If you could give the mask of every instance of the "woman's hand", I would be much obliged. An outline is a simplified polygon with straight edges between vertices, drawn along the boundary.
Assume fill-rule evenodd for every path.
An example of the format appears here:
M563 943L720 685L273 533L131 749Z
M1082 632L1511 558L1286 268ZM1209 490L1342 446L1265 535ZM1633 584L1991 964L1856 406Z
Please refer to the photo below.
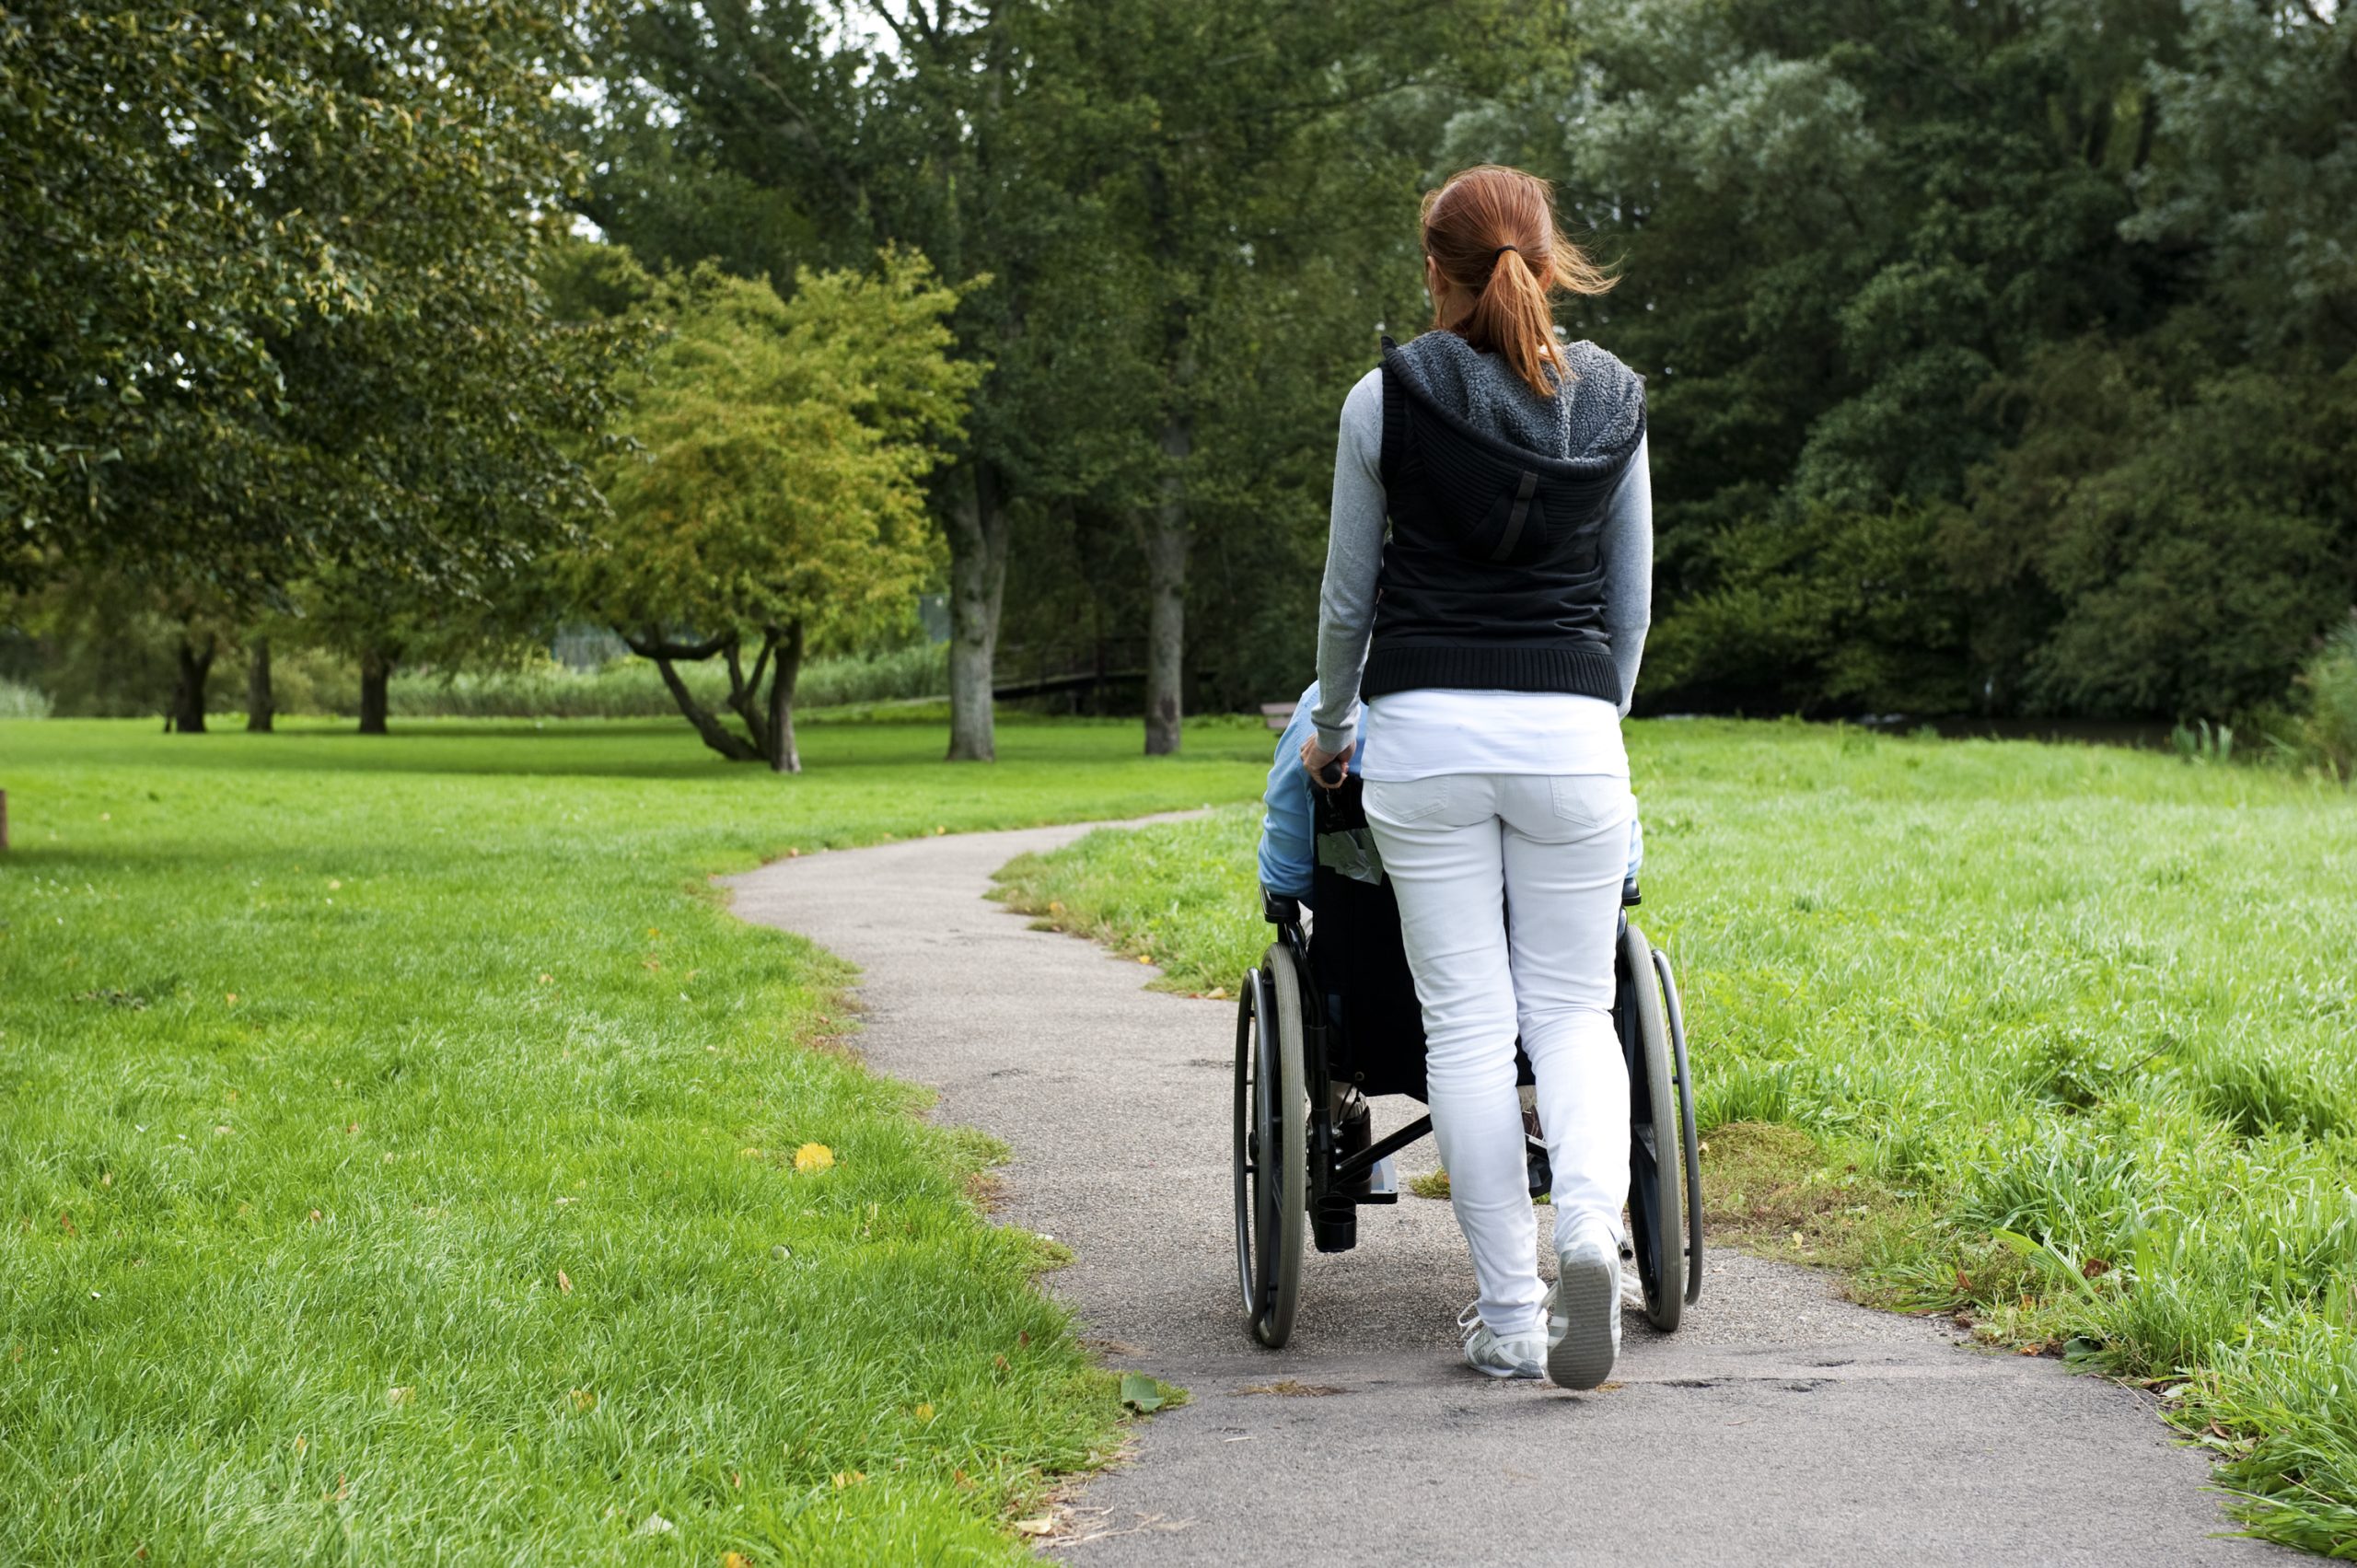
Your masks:
M1301 760L1312 781L1318 787L1331 790L1339 787L1347 774L1347 761L1354 749L1354 744L1345 746L1340 752L1329 752L1320 749L1316 734L1313 730L1305 739L1300 753ZM1334 773L1330 782L1326 776L1326 770L1334 767Z

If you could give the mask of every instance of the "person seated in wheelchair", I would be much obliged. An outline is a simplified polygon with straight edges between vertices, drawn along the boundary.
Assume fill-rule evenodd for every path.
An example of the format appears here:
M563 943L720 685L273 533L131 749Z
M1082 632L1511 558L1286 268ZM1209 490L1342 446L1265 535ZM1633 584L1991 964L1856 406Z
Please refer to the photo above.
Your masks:
M1257 854L1259 879L1265 908L1279 909L1278 900L1288 900L1315 917L1316 869L1321 850L1317 830L1314 786L1301 759L1302 745L1313 733L1312 715L1320 699L1318 683L1313 679L1300 695L1278 743L1262 796L1265 809ZM1371 1113L1364 1096L1351 1085L1336 1084L1328 1110L1339 1135L1339 1153L1346 1157L1368 1147L1372 1140ZM1636 902L1643 859L1642 822L1631 818L1623 902ZM1363 832L1351 844L1335 846L1332 853L1367 863L1343 868L1345 875L1379 876L1379 860ZM1370 1174L1369 1184L1376 1191L1395 1189L1391 1160L1386 1159ZM1544 1145L1536 1110L1525 1103L1526 1135L1536 1144ZM1350 776L1358 776L1365 750L1363 744L1354 745L1344 764Z

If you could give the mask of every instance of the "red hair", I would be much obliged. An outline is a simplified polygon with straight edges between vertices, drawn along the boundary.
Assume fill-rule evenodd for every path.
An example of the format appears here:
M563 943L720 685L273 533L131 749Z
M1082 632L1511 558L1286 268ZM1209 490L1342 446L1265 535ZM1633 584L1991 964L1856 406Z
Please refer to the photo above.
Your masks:
M1441 319L1437 299L1433 326L1456 331L1477 349L1501 354L1520 379L1542 397L1550 397L1571 372L1554 330L1552 295L1557 288L1589 296L1603 294L1617 281L1590 260L1559 230L1551 183L1526 172L1500 165L1485 165L1458 173L1424 196L1421 212L1423 249L1447 282L1472 298L1470 308L1456 321Z

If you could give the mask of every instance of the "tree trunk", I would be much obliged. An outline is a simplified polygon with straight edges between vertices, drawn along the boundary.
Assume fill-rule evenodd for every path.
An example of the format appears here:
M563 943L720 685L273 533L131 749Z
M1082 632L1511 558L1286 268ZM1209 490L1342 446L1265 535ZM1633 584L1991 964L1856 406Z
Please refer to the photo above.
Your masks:
M215 639L209 633L199 639L184 632L177 648L178 672L168 728L182 734L206 732L206 688L216 650Z
M696 702L669 658L658 656L654 659L664 681L682 713L697 730L704 744L729 761L751 761L759 754L740 738L728 730L714 714Z
M361 660L361 683L358 733L366 735L384 735L389 733L389 684L395 660L392 650L377 645L372 645L364 650Z
M1146 672L1145 754L1174 755L1180 751L1184 660L1184 602L1190 539L1183 465L1191 449L1191 419L1175 412L1166 420L1160 444L1165 460L1160 498L1146 529L1145 548L1149 603Z
M793 724L793 703L805 645L805 628L798 619L784 629L771 628L768 633L776 658L768 697L768 760L772 772L798 774L802 771Z
M708 748L732 761L751 761L764 754L730 731L714 714L699 703L675 668L674 660L702 661L725 651L728 652L733 686L737 683L736 656L732 633L723 633L699 645L688 645L667 641L650 630L638 635L623 633L623 640L633 652L655 662L673 700Z
M247 728L250 733L271 733L274 726L274 697L273 685L270 645L267 638L255 637L250 646L247 688Z
M986 462L975 458L964 465L968 483L960 487L949 513L949 542L951 551L950 741L947 760L989 761L995 760L993 703L994 664L1007 563L1009 521L1001 505L995 473Z

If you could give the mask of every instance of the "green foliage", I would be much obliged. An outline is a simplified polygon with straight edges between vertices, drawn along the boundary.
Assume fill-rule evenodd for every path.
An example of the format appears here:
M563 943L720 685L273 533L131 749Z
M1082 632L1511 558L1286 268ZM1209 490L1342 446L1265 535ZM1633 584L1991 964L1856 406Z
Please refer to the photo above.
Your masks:
M846 272L796 273L792 299L784 302L766 285L701 268L678 285L676 314L618 429L636 448L611 458L600 475L614 516L577 563L584 599L622 629L733 630L756 643L763 628L801 621L816 645L899 629L916 591L938 568L938 540L927 519L921 480L938 459L938 442L954 436L980 367L948 358L945 317L957 297L914 253L887 251L877 278Z
M17 1561L304 1561L348 1552L356 1531L378 1562L613 1561L652 1552L711 1565L734 1550L762 1562L1023 1562L999 1522L1116 1447L1121 1388L1084 1350L1067 1312L1031 1284L1036 1248L981 1214L967 1192L981 1150L910 1115L922 1096L861 1071L842 1050L843 967L798 941L742 925L701 890L703 877L797 848L1176 807L1252 792L1262 749L1242 732L1200 734L1186 762L1144 763L1124 729L1009 726L995 770L943 770L938 726L822 729L810 741L823 768L789 784L726 770L670 725L420 726L373 742L319 729L165 739L145 726L56 720L12 727L5 743L14 850L0 865L0 1028L9 1133L0 1145L0 1266L9 1307L0 1379L0 1557ZM815 1141L836 1156L825 1172L796 1171L794 1151ZM662 1543L633 1535L656 1514L676 1527Z
M2316 780L2246 769L2181 767L2165 755L2104 749L1883 738L1847 729L1699 722L1629 726L1647 832L1645 929L1678 966L1704 1125L1774 1121L1799 1128L1868 1184L1913 1196L1922 1222L1878 1231L1861 1287L1879 1298L1970 1313L1986 1339L2060 1348L2120 1376L2171 1379L2170 1416L2216 1444L2259 1532L2319 1550L2357 1550L2357 1463L2345 1377L2357 1350L2357 1036L2356 799ZM1231 989L1269 939L1253 889L1259 812L1242 807L1132 833L1109 830L1008 868L1010 901L1155 958L1177 990Z
M562 15L521 0L336 0L299 7L228 5L98 8L41 0L0 14L0 269L11 284L0 357L0 587L94 566L124 567L238 610L319 569L470 587L564 529L592 500L559 441L598 417L595 343L559 333L540 310L532 275L540 233L531 215L561 194L568 176L544 109L574 58Z
M2357 111L2356 22L2346 9L2119 2L2003 8L1880 0L1867 7L1573 6L1582 48L1452 122L1450 160L1501 157L1560 177L1567 208L1624 267L1623 286L1581 308L1573 324L1649 373L1659 544L1659 661L1647 672L1646 701L1669 706L2218 716L2278 703L2309 641L2357 599L2357 451L2346 438L2357 327L2357 164L2344 130Z
M2337 630L2309 661L2300 679L2308 708L2301 730L2303 741L2315 756L2344 781L2357 780L2357 613Z
M932 528L922 482L957 432L981 366L951 358L946 318L958 298L919 254L887 247L877 273L797 271L792 299L781 300L766 280L733 279L710 264L649 289L648 308L666 320L665 333L642 370L626 380L633 406L600 471L611 515L568 570L576 600L657 664L674 698L710 747L737 761L763 757L778 771L798 771L791 713L806 647L846 645L908 629L916 592L938 573L941 541ZM724 656L728 703L749 738L732 733L679 679L676 663Z
M48 694L32 686L0 677L0 719L45 719L51 715L54 705Z

